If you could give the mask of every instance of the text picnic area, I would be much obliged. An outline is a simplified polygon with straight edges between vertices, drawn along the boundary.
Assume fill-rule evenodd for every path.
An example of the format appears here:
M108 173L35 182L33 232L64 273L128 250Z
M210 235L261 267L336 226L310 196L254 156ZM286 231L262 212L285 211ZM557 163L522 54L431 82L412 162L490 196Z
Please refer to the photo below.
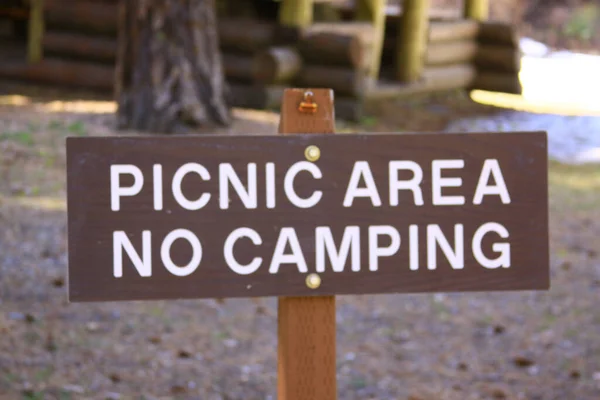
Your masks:
M451 291L538 290L549 288L547 160L547 138L544 132L519 133L436 134L359 134L347 135L229 136L68 138L69 297L71 301L90 301L227 297L282 296ZM316 272L322 280L319 288L307 288L306 275ZM321 156L310 162L304 154L308 146L317 146Z

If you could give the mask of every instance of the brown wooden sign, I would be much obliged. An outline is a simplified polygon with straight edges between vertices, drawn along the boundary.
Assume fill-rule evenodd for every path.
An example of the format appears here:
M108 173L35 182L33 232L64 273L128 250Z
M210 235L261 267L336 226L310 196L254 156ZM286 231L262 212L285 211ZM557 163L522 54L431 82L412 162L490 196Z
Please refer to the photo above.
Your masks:
M422 134L393 134L238 136L68 138L69 295L71 301L96 301L226 297L334 295L343 294L521 290L549 289L547 158L547 138L544 132L520 133Z

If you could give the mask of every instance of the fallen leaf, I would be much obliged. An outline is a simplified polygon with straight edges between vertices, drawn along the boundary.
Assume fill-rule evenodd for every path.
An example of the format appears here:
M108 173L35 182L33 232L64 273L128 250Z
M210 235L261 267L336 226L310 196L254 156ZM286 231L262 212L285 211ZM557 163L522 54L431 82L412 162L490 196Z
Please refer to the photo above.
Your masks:
M457 365L457 369L462 371L466 371L468 370L468 366L467 364L463 362L459 362Z
M501 325L495 325L493 329L494 334L501 334L505 332L505 327Z
M52 285L55 287L59 288L64 286L64 280L62 277L58 277L52 280Z
M108 377L112 382L116 384L121 382L121 377L116 373L110 373Z
M526 356L522 355L517 355L513 360L513 362L516 366L524 368L529 367L535 364L535 362L530 358Z
M187 389L182 385L173 385L171 388L171 393L174 394L181 394L186 393Z
M576 370L572 370L569 375L571 379L578 379L582 376L581 375L580 371Z
M148 341L153 344L159 344L163 341L162 340L159 336L153 336L148 338Z
M178 357L183 359L187 359L191 358L191 352L190 352L186 350L179 350L178 353Z

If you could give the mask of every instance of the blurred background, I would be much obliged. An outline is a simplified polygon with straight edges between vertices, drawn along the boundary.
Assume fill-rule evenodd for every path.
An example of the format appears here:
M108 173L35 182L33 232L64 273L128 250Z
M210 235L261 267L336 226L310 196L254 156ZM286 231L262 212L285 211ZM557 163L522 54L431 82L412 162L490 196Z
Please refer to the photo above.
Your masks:
M600 39L600 2L579 0L415 1L233 1L1 0L0 5L0 399L276 399L276 299L188 301L75 304L67 303L67 238L65 137L131 134L276 133L282 89L289 86L334 88L338 132L499 132L541 130L548 132L552 288L548 292L343 296L338 299L338 383L340 399L465 400L475 399L590 400L600 399ZM204 71L194 77L176 71Z

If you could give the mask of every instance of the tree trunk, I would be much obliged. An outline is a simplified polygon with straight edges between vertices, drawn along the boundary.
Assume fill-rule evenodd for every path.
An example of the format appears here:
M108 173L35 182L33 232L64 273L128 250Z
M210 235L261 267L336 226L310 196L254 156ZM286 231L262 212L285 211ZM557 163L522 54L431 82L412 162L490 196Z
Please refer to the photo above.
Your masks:
M118 103L118 124L120 129L131 129L162 133L183 132L195 127L211 127L228 125L231 119L230 111L226 103L224 74L219 50L214 0L147 0L143 1L123 1L120 10L120 30L116 92Z

